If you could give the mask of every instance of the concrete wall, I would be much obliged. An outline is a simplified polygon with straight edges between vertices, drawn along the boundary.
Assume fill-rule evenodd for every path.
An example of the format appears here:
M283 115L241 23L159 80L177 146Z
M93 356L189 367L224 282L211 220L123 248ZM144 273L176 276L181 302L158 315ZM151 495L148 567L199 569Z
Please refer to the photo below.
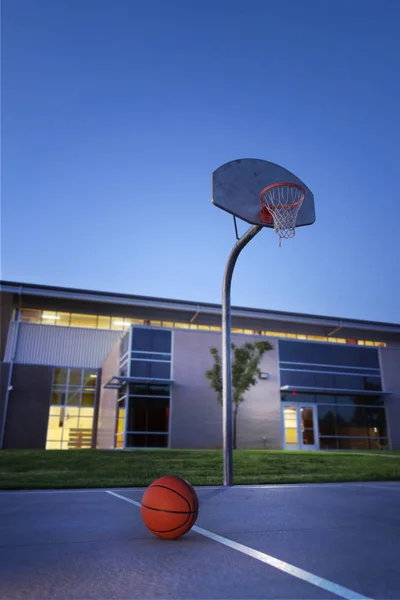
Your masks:
M117 405L118 390L112 389L105 389L104 385L109 381L111 377L119 374L120 347L121 341L119 340L113 347L111 351L104 361L102 367L101 377L100 398L99 403L96 448L111 449L115 447L115 433Z
M53 369L49 367L25 365L13 365L12 384L13 388L9 396L4 442L4 448L13 449L45 449L46 439L49 409L53 375Z
M171 448L220 448L222 444L222 407L217 403L216 394L210 387L204 373L214 364L209 349L214 346L221 350L221 334L217 332L188 331L183 330L173 332L173 375L171 417ZM238 418L238 448L264 448L263 436L266 436L266 448L281 448L279 376L277 346L277 340L264 337L233 335L232 341L238 345L242 345L247 341L268 340L274 348L264 355L260 370L268 372L271 377L267 380L258 380L257 384L249 391L244 402L239 409Z
M386 397L385 401L387 422L388 426L391 445L391 449L396 450L400 450L400 348L391 347L393 348L380 348L380 360L384 391L393 391L393 395Z

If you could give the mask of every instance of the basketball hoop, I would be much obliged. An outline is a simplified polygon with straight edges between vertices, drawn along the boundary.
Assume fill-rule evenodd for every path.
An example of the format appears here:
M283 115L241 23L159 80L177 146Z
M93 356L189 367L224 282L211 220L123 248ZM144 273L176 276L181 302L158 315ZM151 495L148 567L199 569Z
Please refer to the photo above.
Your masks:
M260 220L267 225L273 223L275 232L279 237L279 246L282 238L288 239L294 237L297 217L305 196L305 190L299 185L295 183L283 182L279 183L275 183L264 188L260 194L261 207L260 216Z

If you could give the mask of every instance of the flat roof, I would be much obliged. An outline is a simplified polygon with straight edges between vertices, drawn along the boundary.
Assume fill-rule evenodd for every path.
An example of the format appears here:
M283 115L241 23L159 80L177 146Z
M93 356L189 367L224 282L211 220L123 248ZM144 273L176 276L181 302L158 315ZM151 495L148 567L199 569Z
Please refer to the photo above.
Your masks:
M54 301L77 305L80 304L81 312L99 311L107 306L119 310L124 307L128 310L134 308L136 313L146 318L150 311L153 319L190 322L213 324L219 324L222 312L221 304L180 300L175 299L72 288L6 281L0 281L0 291L21 295L35 303L40 297L47 300L46 308ZM238 306L232 306L232 326L256 330L269 329L279 331L291 331L299 333L306 329L310 335L336 336L350 339L360 337L360 331L375 333L375 337L385 334L383 341L390 340L400 343L400 324L345 318L330 316L289 312ZM368 339L373 339L370 334Z

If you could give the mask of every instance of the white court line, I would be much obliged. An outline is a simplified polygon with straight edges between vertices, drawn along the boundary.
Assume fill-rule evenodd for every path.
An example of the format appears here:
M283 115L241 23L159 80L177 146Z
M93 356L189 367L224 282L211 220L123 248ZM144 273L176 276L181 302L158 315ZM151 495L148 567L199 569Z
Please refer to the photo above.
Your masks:
M327 591L347 600L371 600L366 596L323 578L301 569L267 554L253 549L224 537L204 529L193 525L192 530L210 539L262 562L288 574ZM136 506L140 508L141 503L111 491L107 489L107 493Z
M227 488L221 485L199 486L193 486L196 490L207 491L211 490L260 489L271 490L309 488L309 489L320 488L335 488L346 487L350 489L362 487L375 487L381 489L393 489L400 490L399 482L393 481L387 483L392 484L387 486L376 483L365 481L367 482L339 482L292 484L240 484ZM0 496L14 494L23 495L28 494L53 494L76 493L103 493L107 490L104 488L69 488L67 489L43 489L21 490L0 490ZM146 485L142 487L119 487L113 488L114 490L132 492L142 492L146 489ZM387 482L380 482L382 484Z
M370 482L328 482L326 483L310 483L298 484L294 483L282 484L239 484L226 488L222 485L215 485L193 486L196 490L210 490L261 489L287 489L308 488L347 487L357 487L368 484ZM106 488L63 488L57 489L5 490L0 489L0 495L19 494L52 494L75 493L104 493ZM147 486L140 487L117 487L112 489L120 491L144 491Z

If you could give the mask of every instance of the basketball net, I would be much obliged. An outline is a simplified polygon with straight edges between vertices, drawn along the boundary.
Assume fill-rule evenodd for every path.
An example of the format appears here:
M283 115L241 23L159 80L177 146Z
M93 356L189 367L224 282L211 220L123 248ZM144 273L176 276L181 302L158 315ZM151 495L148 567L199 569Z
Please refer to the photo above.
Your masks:
M279 245L280 247L282 238L289 239L295 236L296 219L304 199L305 195L305 191L299 184L282 182L273 184L264 188L260 194L261 207L260 216L260 220L266 224L273 224L275 233L279 235Z

